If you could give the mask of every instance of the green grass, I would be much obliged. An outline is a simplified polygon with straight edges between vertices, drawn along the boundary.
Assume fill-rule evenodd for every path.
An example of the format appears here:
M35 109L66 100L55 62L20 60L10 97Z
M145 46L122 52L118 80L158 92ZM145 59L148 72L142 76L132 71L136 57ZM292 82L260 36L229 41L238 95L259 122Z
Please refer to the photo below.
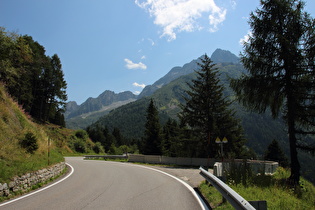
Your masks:
M281 210L286 209L315 209L315 187L309 182L301 177L300 186L296 189L292 189L286 184L286 180L289 176L290 172L282 168L279 168L274 176L265 176L257 177L256 181L246 186L239 184L229 184L230 187L248 201L266 200L268 209L277 209ZM199 186L201 192L206 198L212 207L216 209L235 209L227 202L222 204L222 196L214 187L204 182ZM261 179L258 183L256 182Z
M15 176L21 175L47 167L48 163L48 139L52 137L47 134L46 130L49 129L44 125L35 124L30 117L25 113L17 103L12 100L5 91L4 87L0 83L0 183L7 183ZM52 141L50 148L50 165L63 161L64 159L60 152L60 149L55 145L55 141ZM35 150L31 152L20 144L21 140L25 139L26 133L31 133L36 140L36 144L37 146Z

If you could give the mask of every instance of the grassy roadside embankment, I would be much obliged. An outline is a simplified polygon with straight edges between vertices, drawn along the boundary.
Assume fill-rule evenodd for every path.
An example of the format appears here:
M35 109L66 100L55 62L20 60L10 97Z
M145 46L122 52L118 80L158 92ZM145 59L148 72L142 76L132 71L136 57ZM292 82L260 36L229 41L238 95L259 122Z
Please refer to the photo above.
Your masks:
M24 113L18 104L12 100L5 91L4 87L0 84L0 170L0 183L8 182L12 177L24 174L31 171L35 171L48 166L48 139L51 138L46 131L48 129L41 125L34 123L28 115ZM51 165L65 160L53 141L49 147L50 152L49 163Z
M315 189L314 185L303 178L301 178L300 185L297 189L290 188L286 183L287 178L290 176L290 172L283 168L279 167L276 173L272 176L263 175L257 176L249 182L237 183L237 184L232 180L228 180L227 183L230 187L248 201L266 200L268 209L276 210L291 209L315 209ZM212 208L219 209L234 209L228 202L222 203L222 196L214 187L204 181L199 187L201 192L206 198L210 204Z

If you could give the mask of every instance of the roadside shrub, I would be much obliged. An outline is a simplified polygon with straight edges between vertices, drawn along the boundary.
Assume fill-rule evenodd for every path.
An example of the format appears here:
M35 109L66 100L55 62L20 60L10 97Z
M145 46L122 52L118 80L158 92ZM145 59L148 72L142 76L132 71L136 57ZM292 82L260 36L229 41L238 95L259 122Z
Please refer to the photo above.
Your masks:
M82 153L86 153L87 151L86 142L84 140L80 139L75 139L75 140L73 145L76 152Z
M27 152L31 154L35 154L34 153L38 148L39 146L38 145L36 136L31 132L29 132L25 134L24 139L23 137L20 141L20 144L22 148L26 149Z
M104 153L104 149L100 142L96 142L92 149L93 149L94 152L98 154L100 153Z
M84 130L80 129L82 130L78 130L75 132L75 136L80 139L85 139L83 140L88 139L88 133Z
M108 153L112 155L117 155L118 151L117 153L117 149L114 143L112 143L109 149Z
M231 184L242 184L245 186L247 186L251 184L252 183L255 176L255 175L252 170L252 169L245 159L243 162L239 164L232 162L228 168L224 172L226 176L227 182Z

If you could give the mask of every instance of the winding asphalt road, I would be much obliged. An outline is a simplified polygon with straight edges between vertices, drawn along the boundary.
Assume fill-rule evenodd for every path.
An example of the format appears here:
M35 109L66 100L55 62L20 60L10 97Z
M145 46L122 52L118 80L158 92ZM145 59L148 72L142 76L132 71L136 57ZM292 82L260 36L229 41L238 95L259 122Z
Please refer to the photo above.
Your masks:
M88 160L84 160L80 157L72 157L66 158L66 162L70 164L74 169L74 173L62 182L40 192L0 207L0 209L101 209L164 209L179 209L183 210L188 209L203 209L193 190L188 187L174 178L168 175L146 167L130 164L112 162Z

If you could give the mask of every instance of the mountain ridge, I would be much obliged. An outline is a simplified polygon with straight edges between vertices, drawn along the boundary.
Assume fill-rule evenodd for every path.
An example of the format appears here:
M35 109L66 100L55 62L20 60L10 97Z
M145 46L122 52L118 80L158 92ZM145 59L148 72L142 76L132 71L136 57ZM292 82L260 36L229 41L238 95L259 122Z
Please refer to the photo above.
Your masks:
M65 119L67 127L74 129L84 128L95 121L101 116L118 107L136 100L137 96L130 91L126 91L118 93L113 93L115 92L109 90L105 90L105 91L95 98L89 97L86 101L79 105L74 101L69 101L66 105Z
M126 91L118 93L114 93L114 92L109 90L105 90L105 91L95 98L90 97L84 102L80 105L76 105L78 104L74 101L71 101L67 103L66 111L65 115L66 119L72 118L77 116L91 112L97 111L103 108L103 107L119 101L125 101L131 99L135 99L138 97L130 91Z
M138 98L142 98L143 97L152 95L156 90L176 79L182 76L192 73L197 69L198 69L198 64L197 64L204 55L203 55L198 58L194 59L190 62L185 64L181 67L178 66L174 67L164 76L151 85L147 85L139 95ZM219 48L212 53L211 58L212 61L217 64L220 63L230 63L239 64L240 62L239 58L228 50L223 50Z
M80 105L73 101L68 102L67 104L65 116L66 123L68 128L84 128L89 125L87 123L92 123L97 120L96 118L106 114L111 110L119 107L119 103L111 109L107 109L106 106L110 106L113 102L114 103L121 101L125 101L127 103L120 103L120 105L124 105L129 102L132 102L141 98L151 96L154 92L178 78L192 73L199 68L198 64L197 64L204 55L187 63L180 67L180 66L173 67L168 73L159 79L151 85L147 85L138 96L135 95L129 91L122 92L117 94L112 91L107 90L102 93L96 98L89 97L87 100ZM223 62L221 63L239 64L239 60L237 56L233 54L227 50L217 49L212 53L211 58L215 64L216 63ZM100 111L100 110L104 109L104 112ZM83 122L86 120L87 122Z

